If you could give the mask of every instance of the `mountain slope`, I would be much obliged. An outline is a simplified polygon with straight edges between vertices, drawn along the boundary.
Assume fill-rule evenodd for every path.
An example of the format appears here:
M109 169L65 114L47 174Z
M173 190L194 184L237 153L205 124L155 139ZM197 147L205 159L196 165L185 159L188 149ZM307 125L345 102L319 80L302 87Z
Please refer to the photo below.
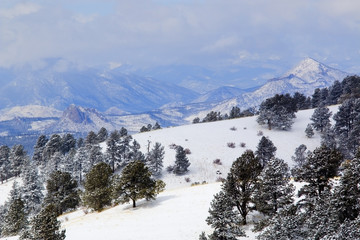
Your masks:
M146 78L130 74L124 74L116 70L99 71L94 69L81 70L69 70L65 72L57 72L52 69L47 69L36 71L22 71L18 70L11 74L3 74L1 81L3 83L0 87L0 109L4 108L34 104L38 105L49 106L62 110L66 108L71 104L79 105L84 107L95 108L102 112L112 107L117 107L123 111L133 113L146 111L158 108L165 104L173 102L185 102L190 101L198 96L195 92L177 85L164 82L160 82L151 78Z

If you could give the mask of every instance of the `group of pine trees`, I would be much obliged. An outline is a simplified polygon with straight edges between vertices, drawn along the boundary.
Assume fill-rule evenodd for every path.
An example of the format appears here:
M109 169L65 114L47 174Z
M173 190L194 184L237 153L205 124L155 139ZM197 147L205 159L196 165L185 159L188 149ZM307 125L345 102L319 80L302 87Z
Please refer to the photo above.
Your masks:
M312 98L301 98L303 103L299 108L299 101L294 101L290 95L276 95L272 98L266 100L260 105L258 123L265 124L270 128L290 129L295 112L302 108L316 108L311 118L312 123L308 125L305 132L309 138L314 134L313 128L321 134L321 145L312 152L308 151L306 146L302 144L296 149L293 159L295 166L290 170L289 166L282 160L275 157L276 148L269 139L263 137L260 141L256 152L249 150L245 151L233 164L227 177L223 182L220 193L215 195L209 210L209 217L205 220L213 229L212 235L206 236L204 232L200 235L199 240L235 240L246 234L240 227L247 224L247 217L249 213L255 211L261 214L262 218L256 222L253 231L259 231L257 238L261 240L294 239L334 240L347 239L360 239L360 174L359 170L360 162L360 77L352 76L344 79L341 83L337 81L328 89L315 89ZM326 105L341 103L338 111L333 118L336 124L332 125L330 119L332 115ZM302 182L301 188L295 193L295 188L291 181L291 177L297 182ZM293 201L296 193L299 200Z
M85 139L76 139L70 134L52 134L49 139L44 135L40 135L34 147L34 155L30 157L21 145L16 145L11 148L4 146L0 146L0 166L1 180L5 181L13 177L21 178L22 186L15 181L9 198L0 209L0 236L8 236L21 235L20 239L65 239L65 231L60 231L60 224L57 220L58 216L81 205L100 212L104 207L114 204L123 203L131 201L135 208L137 200L145 198L147 200L155 199L156 195L165 188L165 184L160 180L156 180L162 175L164 152L164 148L161 144L156 142L152 149L148 145L148 152L145 154L141 152L139 143L130 136L125 128L108 133L103 127L98 133L89 132ZM186 170L189 164L177 164L178 158L175 158L175 166L185 166ZM106 143L104 149L99 146L102 142ZM44 192L44 182L47 187Z

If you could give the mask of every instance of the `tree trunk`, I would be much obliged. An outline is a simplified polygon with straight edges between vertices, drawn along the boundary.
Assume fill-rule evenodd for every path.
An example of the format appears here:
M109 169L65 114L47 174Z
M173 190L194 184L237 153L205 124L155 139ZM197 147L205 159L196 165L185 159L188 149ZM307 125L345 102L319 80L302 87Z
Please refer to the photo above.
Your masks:
M136 207L136 203L134 199L132 200L133 202L133 208L135 208Z

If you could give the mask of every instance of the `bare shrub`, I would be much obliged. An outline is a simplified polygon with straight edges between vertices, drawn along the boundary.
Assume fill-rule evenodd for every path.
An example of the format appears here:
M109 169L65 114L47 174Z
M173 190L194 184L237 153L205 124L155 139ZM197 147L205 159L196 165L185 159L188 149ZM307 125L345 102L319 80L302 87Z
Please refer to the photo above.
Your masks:
M217 176L216 182L223 182L226 180L224 178L219 176L218 178Z
M207 184L207 180L206 182L205 180L201 183L202 185Z
M169 173L172 173L174 169L174 166L170 165L166 167L166 171Z
M169 148L172 149L176 149L177 147L177 145L173 143L169 145Z
M189 155L187 154L191 154L191 153L190 149L187 148L183 150L185 151L185 154Z
M185 182L189 183L190 181L191 183L191 179L188 177L186 177L185 180Z
M234 126L230 128L230 130L235 131L238 129Z
M257 134L257 136L263 136L263 133L260 129Z
M220 159L215 159L213 162L213 164L220 165L222 165L222 163Z
M228 142L227 145L229 148L235 148L235 143L233 142Z
M192 186L196 186L201 184L199 182L195 182L190 185Z
M246 147L246 143L242 142L240 143L240 147L242 147L242 148Z
M245 130L248 128L246 127L242 128Z

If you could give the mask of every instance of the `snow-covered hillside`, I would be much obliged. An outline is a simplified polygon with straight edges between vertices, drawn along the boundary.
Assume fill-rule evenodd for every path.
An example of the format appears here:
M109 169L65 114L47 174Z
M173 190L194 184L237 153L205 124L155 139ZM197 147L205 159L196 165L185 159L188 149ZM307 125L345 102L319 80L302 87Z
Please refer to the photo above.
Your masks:
M83 209L61 216L62 227L66 229L66 240L73 240L84 239L89 240L102 238L106 239L147 240L169 240L197 239L202 230L210 233L210 229L205 222L213 195L219 191L221 185L215 181L221 176L225 177L233 161L247 149L255 150L261 137L258 133L262 131L264 136L269 137L277 148L276 156L285 160L288 164L293 165L291 158L297 146L304 143L310 151L320 145L320 137L317 133L312 139L306 137L304 131L314 110L298 111L293 128L289 131L267 130L266 127L260 126L256 123L256 117L251 117L207 123L195 124L163 129L132 135L142 146L141 150L146 153L150 141L150 150L156 142L160 142L165 148L163 179L167 185L165 191L158 196L156 200L151 202L139 201L137 209L132 209L130 205L121 205L104 211L100 213L91 213L85 214ZM191 152L188 156L191 163L188 173L179 177L166 172L165 168L175 162L175 150L169 148L171 144L181 145L185 148L189 148ZM241 239L255 239L250 227L247 227L247 233L250 237ZM207 181L207 184L190 187L191 183ZM235 142L236 148L230 148L226 145L230 142ZM221 159L222 165L213 164L214 159ZM1 189L6 185L0 185L0 193L8 192L9 184L6 191ZM338 106L331 106L330 109L333 113L337 111ZM240 147L240 143L245 143L247 147ZM5 195L1 195L2 200L7 197ZM189 177L190 183L184 180ZM231 130L234 126L237 130Z

